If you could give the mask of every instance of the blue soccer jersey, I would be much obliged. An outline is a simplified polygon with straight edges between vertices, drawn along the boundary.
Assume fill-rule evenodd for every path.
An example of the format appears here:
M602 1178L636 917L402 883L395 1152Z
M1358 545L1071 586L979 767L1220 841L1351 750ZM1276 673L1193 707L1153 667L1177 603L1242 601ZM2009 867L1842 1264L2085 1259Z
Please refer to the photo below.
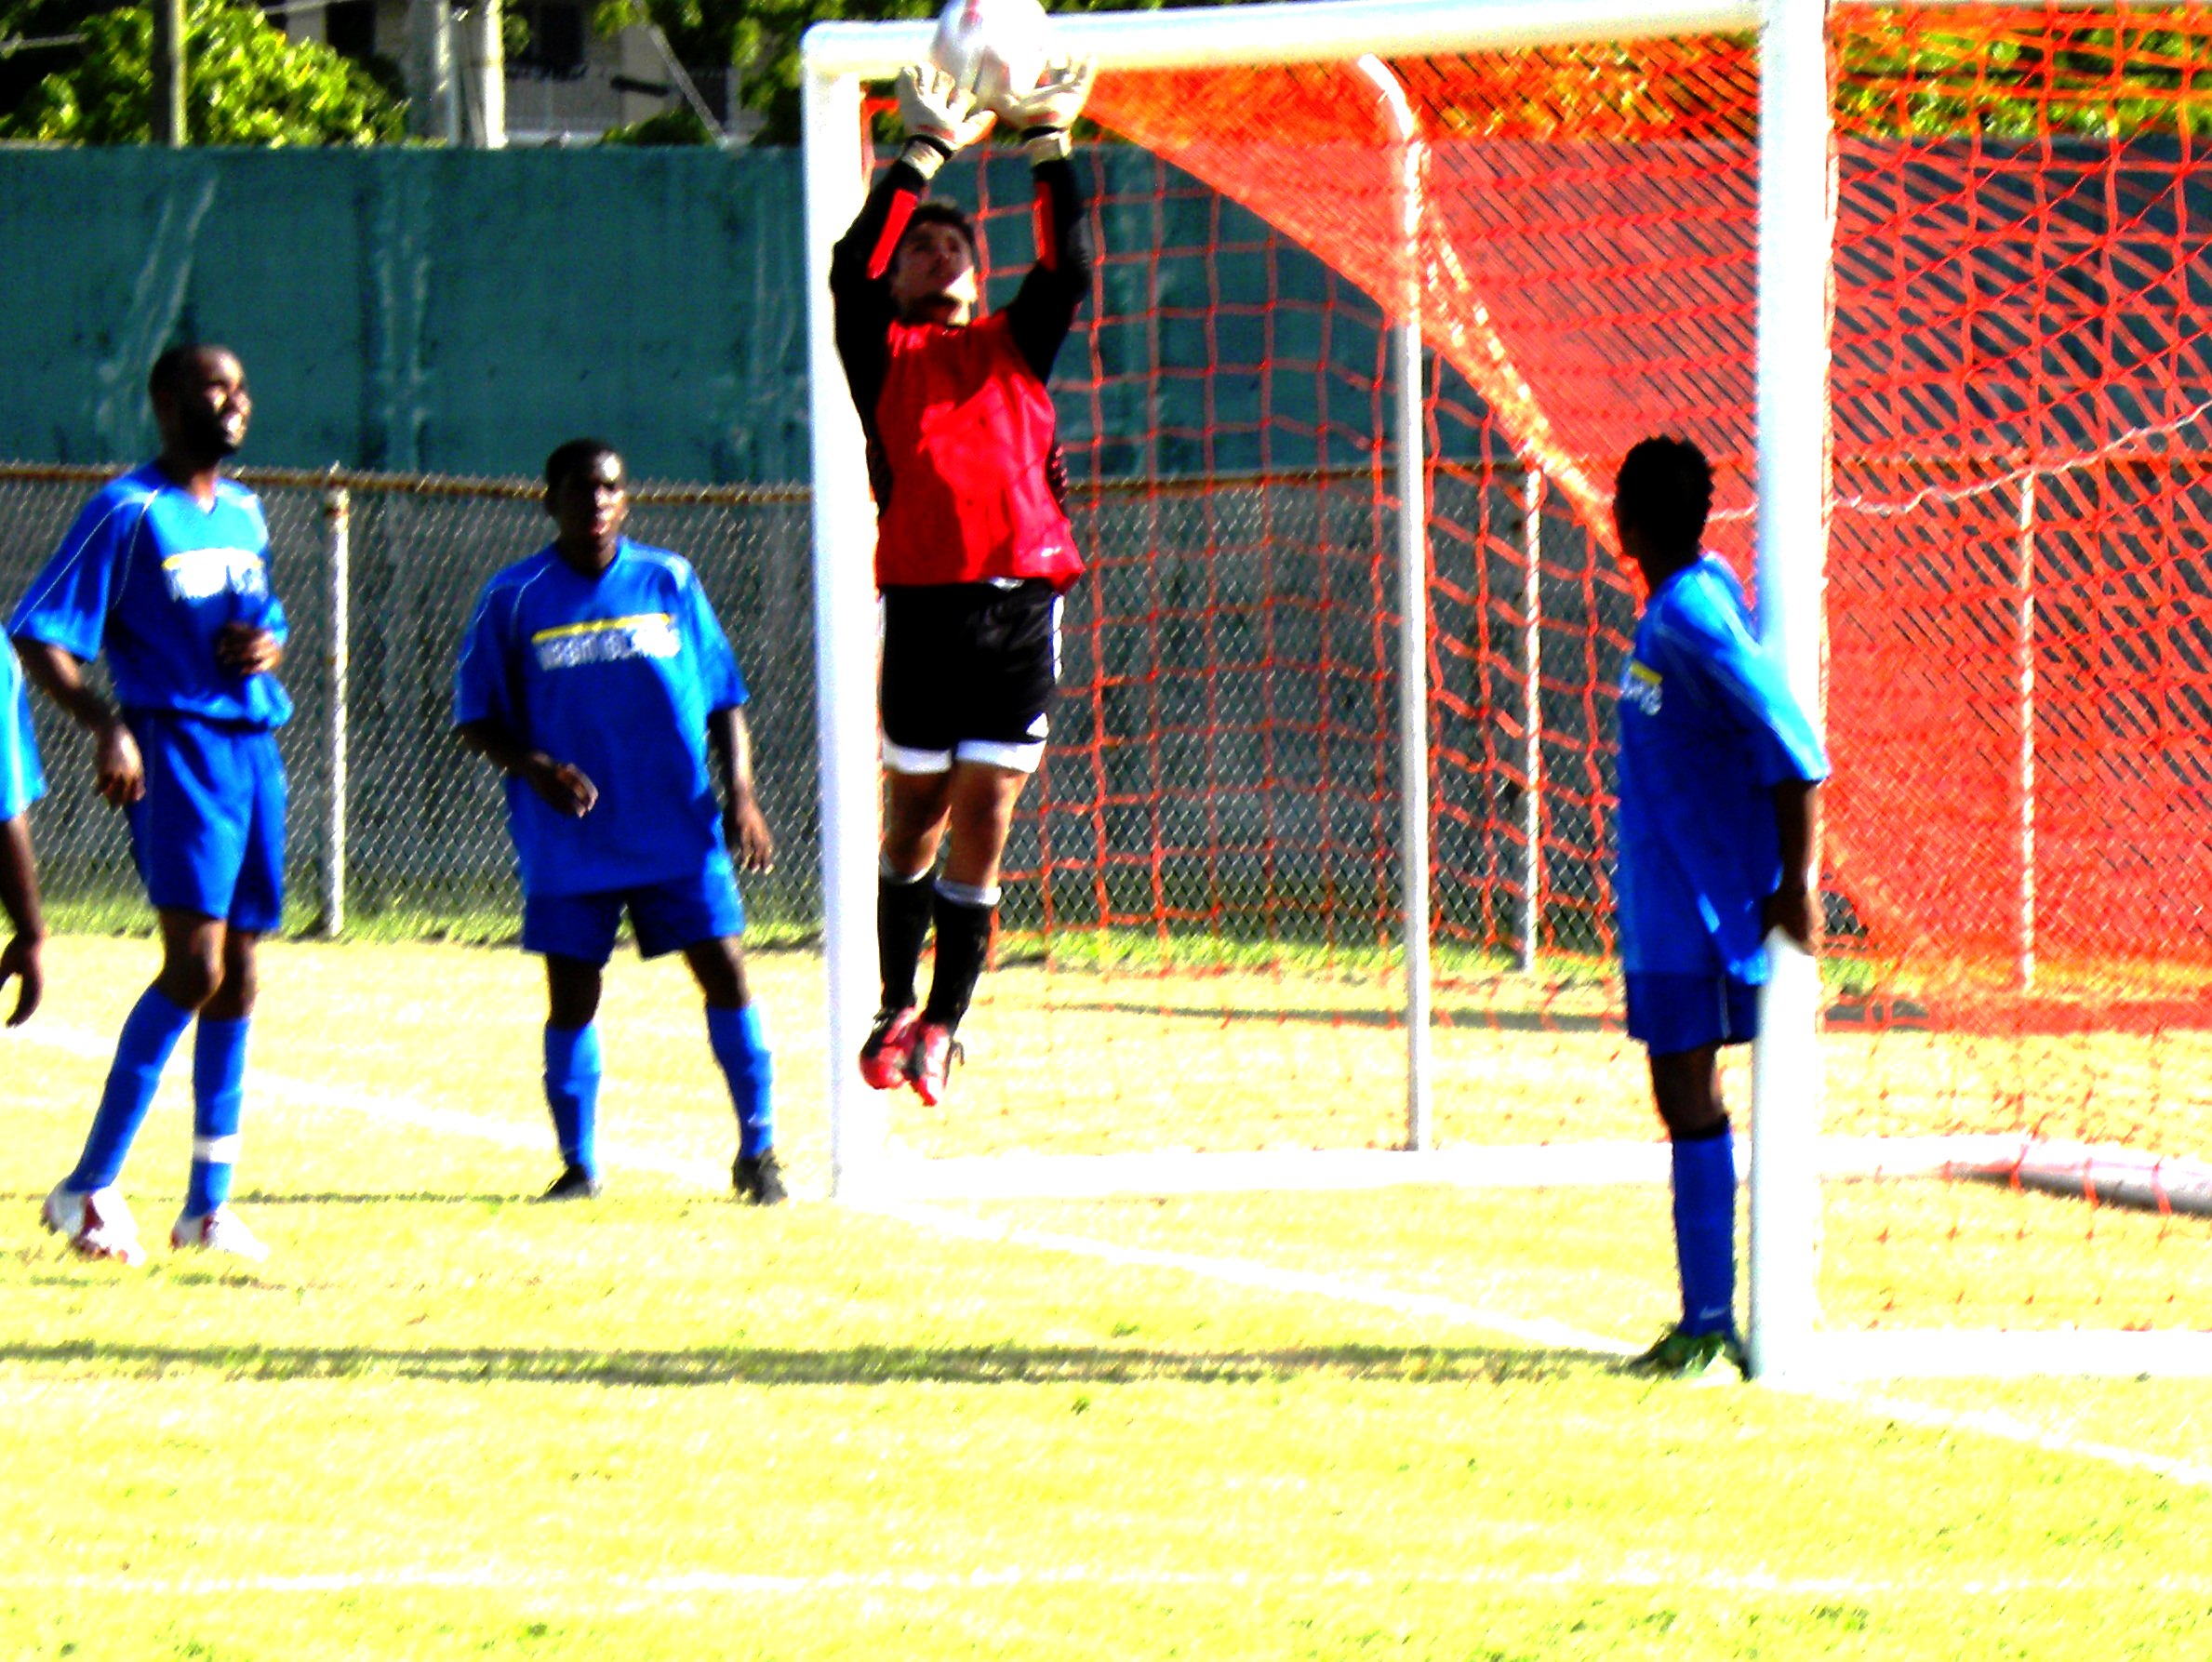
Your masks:
M598 789L596 804L580 819L562 815L518 777L505 781L509 818L526 895L549 897L603 892L691 876L727 858L721 835L721 807L707 768L707 718L711 712L741 705L748 696L734 656L690 565L679 556L623 539L610 566L595 579L581 577L550 547L498 574L486 586L465 633L457 675L455 723L492 720L516 739L583 772Z
M1771 790L1787 780L1819 781L1830 771L1822 746L1777 665L1759 646L1738 578L1710 554L1662 581L1646 605L1620 687L1616 884L1624 969L1629 975L1722 974L1757 984L1767 975L1761 909L1781 881L1781 850Z
M8 619L7 633L56 645L88 662L105 652L117 702L127 711L163 712L260 728L279 727L292 713L289 698L273 673L238 676L217 660L214 639L225 625L242 621L268 629L282 641L288 628L269 578L269 533L260 502L250 491L231 480L218 480L214 503L206 507L152 462L112 482L90 500Z
M45 784L32 725L31 711L20 665L14 651L0 642L0 823L17 818L44 794Z

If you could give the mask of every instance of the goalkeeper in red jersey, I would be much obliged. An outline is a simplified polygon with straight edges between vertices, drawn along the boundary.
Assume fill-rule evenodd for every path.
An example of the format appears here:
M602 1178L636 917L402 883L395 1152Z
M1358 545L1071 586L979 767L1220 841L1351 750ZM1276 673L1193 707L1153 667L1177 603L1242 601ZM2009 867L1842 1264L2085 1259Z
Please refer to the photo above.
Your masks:
M910 1083L926 1103L940 1101L957 1049L953 1039L982 969L999 896L1000 866L1017 799L1042 759L1056 674L1060 596L1084 570L1064 505L1065 476L1046 378L1090 286L1094 256L1068 135L1092 85L1088 65L1054 63L1034 90L982 108L935 69L902 71L897 93L908 140L834 251L831 270L837 347L864 427L879 525L874 571L884 615L880 698L886 802L877 910L883 1004L859 1058L864 1078L877 1090ZM938 168L997 119L1019 133L1036 183L1036 259L1004 312L979 316L977 232L957 206L925 199ZM928 1001L916 1009L917 960L934 924L937 958Z

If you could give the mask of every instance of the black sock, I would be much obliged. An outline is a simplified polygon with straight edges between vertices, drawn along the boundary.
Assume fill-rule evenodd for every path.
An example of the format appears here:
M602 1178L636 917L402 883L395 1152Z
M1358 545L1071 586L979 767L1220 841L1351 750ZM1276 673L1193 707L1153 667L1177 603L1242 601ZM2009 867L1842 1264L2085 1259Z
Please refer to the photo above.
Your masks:
M933 892L927 871L903 882L880 873L877 926L883 1008L902 1009L916 1004L915 982L917 963L930 927Z
M955 1029L966 1012L985 963L996 906L953 898L939 891L932 896L936 935L936 956L932 988L923 1018L928 1022Z

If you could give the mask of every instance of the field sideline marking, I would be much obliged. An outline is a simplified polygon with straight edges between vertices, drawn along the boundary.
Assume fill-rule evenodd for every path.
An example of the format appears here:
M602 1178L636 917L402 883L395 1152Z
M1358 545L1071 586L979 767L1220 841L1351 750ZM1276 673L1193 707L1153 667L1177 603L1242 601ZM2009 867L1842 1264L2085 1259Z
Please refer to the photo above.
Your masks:
M951 1571L831 1571L808 1576L691 1571L647 1576L612 1576L549 1583L544 1573L412 1567L286 1575L147 1578L129 1575L0 1576L0 1590L140 1594L162 1598L426 1589L501 1590L550 1595L561 1604L563 1590L602 1590L650 1602L700 1594L797 1596L858 1592L958 1592L1030 1588L1298 1589L1503 1588L1572 1594L1596 1588L1637 1589L1695 1588L1704 1591L1791 1597L1928 1595L1995 1598L2042 1591L2201 1592L2202 1581L2170 1576L2143 1581L2067 1576L1947 1580L1937 1589L1924 1578L1890 1580L1848 1576L1787 1576L1756 1571L1730 1574L1670 1561L1664 1563L1539 1570L1504 1566L1435 1570L1267 1572L1126 1569L1094 1565Z
M973 1241L1016 1244L1130 1267L1166 1269L1257 1290L1322 1296L1475 1325L1528 1342L1610 1357L1632 1355L1641 1347L1558 1323L1507 1316L1433 1295L1413 1293L1237 1259L1158 1251L972 1218L934 1206L873 1203L854 1208L927 1230ZM1796 1386L1788 1391L1926 1429L1967 1431L2066 1456L2086 1458L2196 1487L2212 1487L2212 1466L2048 1432L1993 1411L1947 1409L1841 1386ZM255 1089L305 1107L342 1109L380 1120L473 1137L512 1148L540 1150L543 1131L455 1110L437 1109L396 1095L325 1085L256 1069ZM723 1167L631 1147L606 1149L608 1163L694 1182L723 1183ZM20 1036L80 1057L104 1062L113 1056L113 1039L75 1029L48 1026Z

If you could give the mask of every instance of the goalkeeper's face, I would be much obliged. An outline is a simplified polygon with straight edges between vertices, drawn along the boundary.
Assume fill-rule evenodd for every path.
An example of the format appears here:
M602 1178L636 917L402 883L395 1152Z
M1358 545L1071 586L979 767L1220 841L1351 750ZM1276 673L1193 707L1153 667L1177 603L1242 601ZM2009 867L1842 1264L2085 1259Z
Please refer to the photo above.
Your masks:
M891 299L901 322L965 325L971 320L979 292L975 254L966 235L956 225L932 219L913 225L899 241L887 275Z

